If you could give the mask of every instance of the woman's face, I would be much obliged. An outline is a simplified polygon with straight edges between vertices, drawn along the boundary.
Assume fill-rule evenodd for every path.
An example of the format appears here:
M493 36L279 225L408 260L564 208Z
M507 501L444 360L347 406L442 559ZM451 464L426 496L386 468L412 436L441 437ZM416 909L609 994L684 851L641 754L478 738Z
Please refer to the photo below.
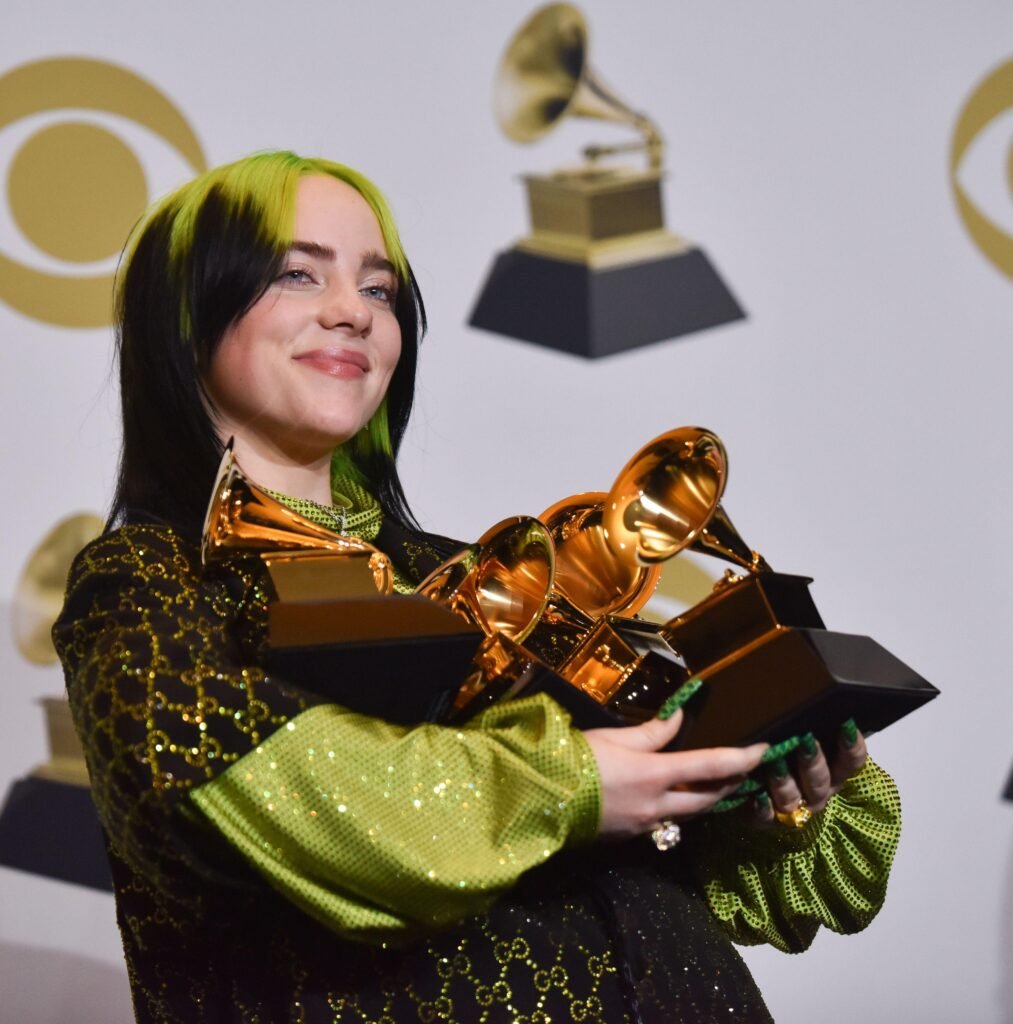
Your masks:
M237 437L237 452L249 447L303 461L320 458L357 433L369 421L383 399L400 354L401 336L394 308L398 279L387 256L380 226L366 201L350 185L325 175L302 176L298 187L293 242L280 274L254 306L226 332L214 356L205 383L215 406L215 424L221 438Z

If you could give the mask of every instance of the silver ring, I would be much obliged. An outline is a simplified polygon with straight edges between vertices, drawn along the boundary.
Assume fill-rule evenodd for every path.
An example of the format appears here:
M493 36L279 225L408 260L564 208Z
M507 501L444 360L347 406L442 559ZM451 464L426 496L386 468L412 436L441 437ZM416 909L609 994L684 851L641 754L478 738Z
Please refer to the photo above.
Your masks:
M670 819L664 819L659 826L651 832L651 839L658 850L664 852L672 849L680 842L681 832L679 825Z

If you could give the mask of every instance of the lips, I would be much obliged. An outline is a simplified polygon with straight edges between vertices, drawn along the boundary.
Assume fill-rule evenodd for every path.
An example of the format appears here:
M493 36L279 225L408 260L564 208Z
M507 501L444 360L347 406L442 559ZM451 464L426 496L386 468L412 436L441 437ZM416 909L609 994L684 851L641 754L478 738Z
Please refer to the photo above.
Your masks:
M306 352L294 357L295 361L310 368L336 378L347 379L356 379L365 375L370 369L368 357L363 353L352 349L326 348Z

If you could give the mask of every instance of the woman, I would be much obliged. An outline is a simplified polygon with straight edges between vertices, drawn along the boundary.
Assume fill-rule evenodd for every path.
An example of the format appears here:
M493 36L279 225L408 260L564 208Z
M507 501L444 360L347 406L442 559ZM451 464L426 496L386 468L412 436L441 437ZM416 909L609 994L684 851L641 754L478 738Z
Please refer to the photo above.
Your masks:
M578 732L550 698L538 696L494 706L462 728L398 727L351 713L263 670L268 582L255 558L202 569L197 548L203 514L225 438L234 437L236 457L251 478L316 521L371 541L394 559L398 590L407 591L448 553L448 543L420 532L403 496L393 461L410 412L418 341L425 323L421 300L386 204L371 183L341 165L279 153L258 155L205 174L156 205L129 244L119 294L124 443L110 531L79 555L55 632L108 846L138 1021L750 1021L770 1018L730 939L804 949L820 925L857 931L878 911L897 838L898 804L890 779L868 761L860 735L845 736L829 764L818 747L772 772L770 795L749 812L701 817L760 763L764 746L659 754L678 729L679 716L635 727ZM663 823L692 821L679 848L663 854L646 837ZM791 813L804 796L816 817L797 831L773 823L774 809Z

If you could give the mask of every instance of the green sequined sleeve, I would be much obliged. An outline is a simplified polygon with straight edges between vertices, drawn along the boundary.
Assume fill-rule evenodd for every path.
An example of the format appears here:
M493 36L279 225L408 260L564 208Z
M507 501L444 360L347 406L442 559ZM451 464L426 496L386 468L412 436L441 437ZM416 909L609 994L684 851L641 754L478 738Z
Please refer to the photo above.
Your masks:
M878 912L884 900L888 876L900 834L900 802L893 780L870 760L805 828L796 832L782 828L761 831L744 824L741 816L716 816L704 825L693 849L695 870L711 909L735 941L744 944L768 943L785 952L799 952L809 947L820 925L842 934L862 930Z
M539 696L493 707L459 730L431 725L404 729L327 704L305 711L214 780L193 790L189 802L275 887L310 914L350 938L375 943L437 928L481 911L525 872L567 845L591 840L599 825L599 782L593 756L582 735L570 727L568 716L547 697Z

